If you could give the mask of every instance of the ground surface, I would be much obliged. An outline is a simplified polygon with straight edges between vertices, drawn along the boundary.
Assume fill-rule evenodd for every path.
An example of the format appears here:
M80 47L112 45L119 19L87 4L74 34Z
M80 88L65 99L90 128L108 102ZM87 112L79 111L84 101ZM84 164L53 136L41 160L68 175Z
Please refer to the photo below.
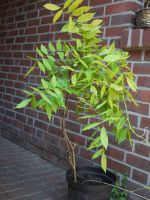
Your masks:
M67 186L65 180L65 171L58 167L53 165L30 152L3 138L0 138L0 200L58 200L65 200L68 198L66 197L67 191Z

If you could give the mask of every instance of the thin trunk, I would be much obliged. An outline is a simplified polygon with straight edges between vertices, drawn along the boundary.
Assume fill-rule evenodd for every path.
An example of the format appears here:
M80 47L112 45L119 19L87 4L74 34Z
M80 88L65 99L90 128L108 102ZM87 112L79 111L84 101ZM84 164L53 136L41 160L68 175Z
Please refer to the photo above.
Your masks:
M77 182L77 178L76 165L76 161L75 150L76 144L72 143L69 138L66 131L65 122L65 114L67 114L67 111L66 113L64 109L62 119L62 129L64 137L67 147L69 155L69 163L73 171L73 177L75 182ZM66 105L68 100L66 97Z

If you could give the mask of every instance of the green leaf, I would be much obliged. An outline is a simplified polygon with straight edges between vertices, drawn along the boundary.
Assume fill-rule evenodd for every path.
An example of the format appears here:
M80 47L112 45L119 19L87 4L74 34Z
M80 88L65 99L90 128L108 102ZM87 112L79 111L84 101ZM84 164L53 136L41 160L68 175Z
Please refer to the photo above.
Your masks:
M51 52L55 52L55 48L51 42L49 44L49 48Z
M32 108L34 108L35 110L36 106L36 100L35 96L32 96L31 103Z
M71 83L72 81L73 86L75 86L77 82L77 75L75 74L73 74L71 78Z
M76 43L77 41L77 48L83 47L82 46L82 44L80 39L77 39Z
M50 122L51 116L51 106L48 104L46 104L46 112L49 120Z
M136 92L137 88L137 87L134 80L127 77L125 78L127 78L127 82L130 88L135 92Z
M110 63L119 61L121 57L119 56L121 55L111 54L113 55L108 55L104 57L104 61L106 62L110 62Z
M54 4L48 3L43 6L43 7L49 10L54 11L61 9L60 8L60 7Z
M92 159L95 159L102 155L102 154L104 151L105 150L101 149L99 150L93 155Z
M123 90L123 87L121 86L119 86L115 84L110 84L110 87L116 91L119 92Z
M106 86L104 84L101 89L101 95L100 93L101 97L102 99L104 95L106 90Z
M95 14L96 13L87 13L82 15L78 18L77 22L78 21L80 23L87 22L92 19Z
M101 159L101 166L105 173L106 173L107 167L107 159L105 153L103 153Z
M41 49L40 51L38 47L36 47L36 51L40 57L44 57L43 53L41 51Z
M43 100L49 104L50 104L50 100L45 94L40 91L39 92L39 93L43 99Z
M116 125L117 130L121 130L124 126L126 122L125 117L121 117Z
M77 8L84 0L76 0L69 6L68 11L69 12L71 12Z
M95 26L99 26L103 21L104 20L95 19L97 20L94 20L91 24Z
M108 145L108 137L105 127L103 127L101 131L100 138L101 136L101 142L104 148L107 149Z
M99 122L97 123L91 123L85 126L84 126L82 130L85 131L96 127L101 123Z
M52 70L49 60L48 60L44 58L43 61L44 64L46 68L50 71Z
M61 32L68 32L68 23L67 23L62 27Z
M31 101L31 97L30 99L26 99L20 102L15 108L20 109L26 107Z
M42 44L41 45L41 50L43 54L48 55L48 51L46 47Z
M39 60L38 62L38 66L43 73L45 74L45 66L43 64L43 62L42 64Z
M128 137L128 130L126 128L125 130L121 130L118 136L118 144L120 144L125 141ZM131 143L132 143L132 142L131 141Z
M72 15L75 16L79 16L85 12L89 11L90 9L90 7L88 6L84 6L82 7L81 7L73 11Z
M28 71L25 76L25 77L29 76L30 73L34 70L36 63L28 70Z
M68 66L60 66L66 70L69 70L75 72L75 71L72 67Z
M64 9L65 9L71 4L73 0L67 0L64 5Z
M97 97L97 90L95 86L91 85L90 90L90 91L96 95Z
M107 100L103 102L102 103L97 105L95 109L97 110L104 106L106 104Z
M55 88L57 85L57 80L55 76L53 76L51 82L53 88Z
M53 19L53 23L55 23L57 20L58 22L58 20L61 16L63 12L63 10L59 10L55 15Z
M61 40L59 39L56 44L56 47L58 51L62 51L62 47Z
M101 141L100 137L96 137L92 142L88 148L88 150L94 149L101 146ZM95 132L94 136L96 134Z
M46 81L42 78L41 80L42 84L45 89L48 89L48 85L47 81Z
M73 21L71 15L69 18L68 29L69 34L70 33L74 31L73 28L74 30L75 23Z

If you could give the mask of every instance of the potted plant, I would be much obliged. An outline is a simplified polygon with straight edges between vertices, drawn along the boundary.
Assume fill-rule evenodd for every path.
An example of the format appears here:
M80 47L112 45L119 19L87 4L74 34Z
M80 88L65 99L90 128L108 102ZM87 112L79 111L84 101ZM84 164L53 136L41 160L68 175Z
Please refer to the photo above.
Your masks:
M56 13L53 19L54 24L64 14L69 17L60 31L70 36L70 42L58 40L55 45L50 42L47 47L43 45L36 49L38 56L32 59L36 62L26 75L29 75L37 65L43 74L38 87L34 87L30 86L28 91L23 91L29 96L15 107L22 108L30 104L34 110L38 108L47 113L48 118L51 119L51 115L59 109L63 109L62 120L62 128L63 134L68 150L70 169L67 173L67 179L69 187L69 200L76 200L80 199L85 200L105 200L109 199L111 189L110 185L114 184L116 177L114 174L107 170L107 159L106 154L109 143L109 135L113 135L119 144L127 140L131 142L131 134L136 134L130 122L127 110L127 101L137 104L136 103L130 91L136 92L136 85L134 81L134 76L127 64L128 53L115 48L114 42L110 47L101 46L102 39L99 36L101 32L100 29L103 20L95 19L95 15L89 6L82 6L83 0L67 0L62 7L49 3L44 5L45 8ZM68 99L70 95L75 95L79 102L77 106L79 114L84 110L85 115L80 118L94 119L95 118L97 122L91 122L84 126L83 131L91 129L95 130L89 139L91 141L88 149L94 152L93 159L101 158L101 168L78 168L76 165L75 144L72 142L67 134L65 126L65 116L68 110Z

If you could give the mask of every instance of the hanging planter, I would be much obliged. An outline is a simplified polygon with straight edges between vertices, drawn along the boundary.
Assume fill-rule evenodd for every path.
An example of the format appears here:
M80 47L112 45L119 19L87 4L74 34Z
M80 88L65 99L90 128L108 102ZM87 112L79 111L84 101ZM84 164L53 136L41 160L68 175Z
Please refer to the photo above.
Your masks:
M149 28L150 28L150 1L149 1L145 4L146 6L146 7L142 9L137 11L136 14L136 28L144 29Z

